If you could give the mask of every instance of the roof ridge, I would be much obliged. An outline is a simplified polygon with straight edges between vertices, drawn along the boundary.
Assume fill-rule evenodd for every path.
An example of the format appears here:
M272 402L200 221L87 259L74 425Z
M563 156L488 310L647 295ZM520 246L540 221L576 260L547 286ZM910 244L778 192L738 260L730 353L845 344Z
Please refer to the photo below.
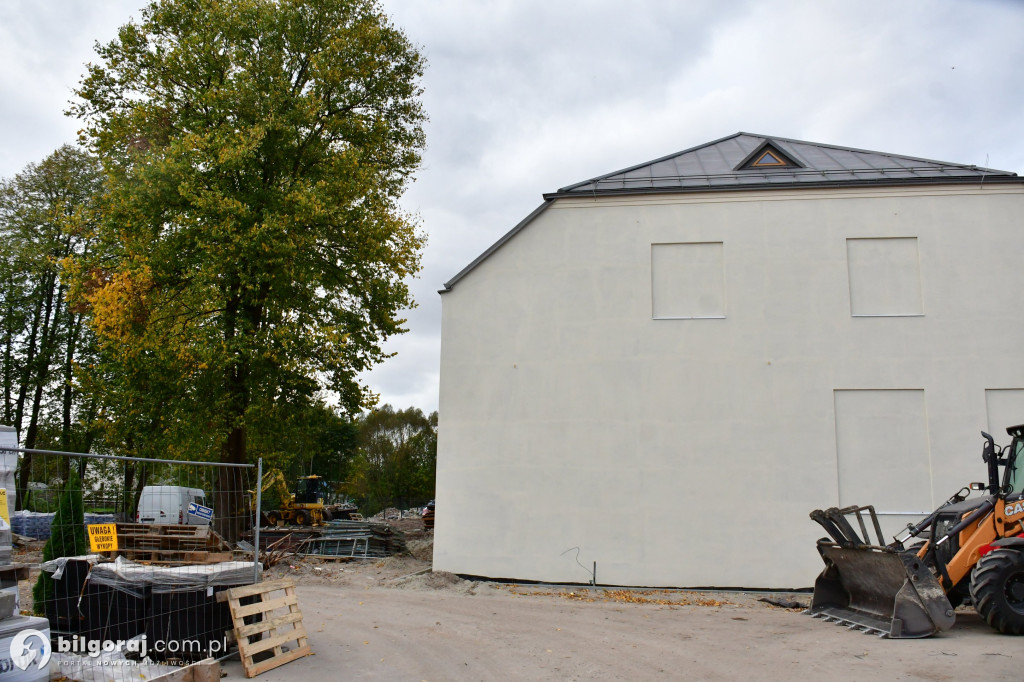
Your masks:
M747 134L748 133L738 132L733 134L661 157L656 159L640 163L621 169L607 173L563 187L558 189L556 193L567 192L584 185L597 182L615 175L627 173L640 168L669 160L675 157L723 142L723 141Z
M718 168L718 162L707 167L705 151L717 151L739 184L750 185L736 174L752 154L770 145L789 157L802 169L818 171L825 177L844 172L857 176L865 172L875 172L880 180L896 180L892 173L902 171L910 175L901 179L910 182L944 177L958 183L969 177L999 179L1009 181L1019 177L1015 172L880 151L740 131L730 135L647 161L568 185L543 196L576 195L613 189L612 185L623 184L615 190L638 189L643 184L638 174L642 171L649 181L658 178L678 181L662 188L650 187L646 189L682 189L688 179L729 176L729 172ZM735 167L728 159L749 145L738 140L745 137L753 144L752 151ZM675 174L653 173L655 166L671 164L675 170ZM797 168L775 169L780 175L784 169L795 179ZM825 167L812 159L817 158L829 160ZM779 176L771 184L781 185ZM727 141L736 145L724 145Z
M878 155L891 158L895 157L939 165L989 172L1004 175L1017 175L1012 172L978 166L974 164L967 164L952 162L881 151L850 147L839 145L778 137L773 137L752 133L740 133L756 137L761 137L796 144L807 145L850 152Z

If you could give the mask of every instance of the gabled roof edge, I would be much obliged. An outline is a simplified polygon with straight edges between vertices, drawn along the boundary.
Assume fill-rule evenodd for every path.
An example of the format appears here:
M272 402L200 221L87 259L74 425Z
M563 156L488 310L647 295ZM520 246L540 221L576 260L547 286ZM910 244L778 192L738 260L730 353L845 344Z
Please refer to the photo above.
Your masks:
M443 285L443 289L438 290L439 295L451 291L455 284L523 229L550 206L553 200L545 198L544 202L530 213L527 217L506 233L474 260Z
M909 178L866 179L841 181L806 182L798 184L783 185L768 182L738 185L718 186L707 185L686 187L642 188L622 188L591 190L585 193L579 192L567 193L560 190L556 192L543 194L543 199L550 200L569 198L584 198L623 195L668 194L685 194L701 192L732 192L789 189L827 189L839 187L888 187L977 184L978 185L1024 183L1024 178L1014 173L1003 171L995 171L990 175L963 177ZM984 172L988 170L979 168Z

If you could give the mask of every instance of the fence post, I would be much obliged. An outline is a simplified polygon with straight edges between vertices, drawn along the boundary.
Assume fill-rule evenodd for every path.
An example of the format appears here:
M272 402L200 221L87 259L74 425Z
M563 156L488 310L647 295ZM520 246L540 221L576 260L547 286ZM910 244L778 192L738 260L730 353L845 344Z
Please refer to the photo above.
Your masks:
M258 459L256 483L256 509L254 523L254 533L253 537L254 541L254 583L259 582L260 570L259 558L260 538L261 514L262 482L263 467L262 464L262 456Z

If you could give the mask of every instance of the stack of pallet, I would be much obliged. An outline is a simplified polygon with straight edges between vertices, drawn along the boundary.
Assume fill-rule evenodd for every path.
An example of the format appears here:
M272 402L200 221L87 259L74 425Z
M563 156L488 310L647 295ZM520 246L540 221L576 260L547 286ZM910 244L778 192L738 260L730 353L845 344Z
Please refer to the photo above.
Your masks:
M117 523L118 550L106 554L112 558L120 555L129 560L167 566L216 563L233 559L230 548L220 535L206 525L176 525Z

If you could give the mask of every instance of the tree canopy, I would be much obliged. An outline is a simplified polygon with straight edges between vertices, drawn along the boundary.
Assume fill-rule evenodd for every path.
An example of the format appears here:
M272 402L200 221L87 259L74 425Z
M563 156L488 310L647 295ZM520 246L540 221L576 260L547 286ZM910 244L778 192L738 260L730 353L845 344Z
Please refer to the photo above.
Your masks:
M30 164L12 179L0 181L0 317L0 383L2 387L0 423L12 425L20 432L25 448L47 447L65 450L89 450L97 432L92 426L98 407L96 398L84 392L78 368L95 360L95 340L84 320L84 310L70 305L66 298L69 283L60 266L66 258L87 256L92 240L91 212L103 181L96 158L66 144L38 164ZM34 465L30 453L24 459L19 476L19 487L25 489ZM25 497L18 496L19 507Z
M121 27L115 40L97 47L98 61L90 65L70 112L84 120L83 140L102 161L107 181L97 207L93 249L68 260L74 301L88 309L103 355L95 380L102 386L112 421L127 426L120 438L145 433L153 442L178 443L198 452L219 446L223 461L245 462L250 441L268 455L281 424L303 424L302 411L322 409L325 390L333 393L342 409L352 414L373 402L372 394L356 380L358 373L385 358L382 342L403 330L400 313L413 305L406 280L418 271L424 240L414 221L396 205L420 161L425 117L419 98L423 59L406 37L370 0L159 0L143 8L140 20Z

